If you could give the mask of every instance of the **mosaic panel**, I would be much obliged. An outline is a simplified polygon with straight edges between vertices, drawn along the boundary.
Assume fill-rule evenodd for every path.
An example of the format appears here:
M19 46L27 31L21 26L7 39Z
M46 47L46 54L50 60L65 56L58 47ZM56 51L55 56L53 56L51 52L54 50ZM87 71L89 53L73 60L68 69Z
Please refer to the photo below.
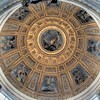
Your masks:
M60 2L59 2L56 0L47 0L47 2L46 2L48 7L51 7L54 8L52 7L56 8L60 6Z
M80 10L75 14L76 18L81 22L79 23L84 23L82 24L89 22L93 22L94 21L93 18L84 10L82 9Z
M63 38L61 34L61 33L56 30L49 30L45 32L44 32L41 37L41 43L43 48L49 51L53 51L57 50L62 46L63 42Z
M27 16L29 15L29 11L28 8L24 7L26 8L21 8L17 10L14 14L12 14L10 18L16 19L19 20L24 20L26 17Z
M96 56L100 57L100 41L92 40L88 40L87 45L87 51L90 52L90 53L95 55Z
M25 81L31 70L22 62L21 63L17 65L13 70L12 68L11 74L17 81L23 84L24 84Z
M76 67L76 68L73 69L72 72L71 72L73 77L76 84L77 85L79 85L85 81L89 76L88 72L84 69L82 65L78 64Z
M1 39L1 52L2 54L7 53L7 52L12 50L16 48L17 46L17 40L16 36L9 35L11 36L2 36Z
M37 89L37 88L39 77L40 74L36 72L35 72L32 77L29 84L28 88L29 88L34 91L38 90Z
M41 91L45 93L45 92L47 93L51 92L49 93L58 93L58 86L57 77L51 76L45 76L43 79L41 89Z

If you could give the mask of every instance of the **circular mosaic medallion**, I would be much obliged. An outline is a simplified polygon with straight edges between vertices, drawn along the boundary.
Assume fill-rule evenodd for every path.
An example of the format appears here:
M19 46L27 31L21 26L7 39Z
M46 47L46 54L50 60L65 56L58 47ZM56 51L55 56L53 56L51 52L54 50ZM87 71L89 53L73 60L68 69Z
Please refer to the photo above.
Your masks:
M40 40L41 42L42 48L48 51L52 51L50 52L55 51L60 49L63 43L63 39L61 33L56 30L48 30L44 32L43 33Z
M44 53L49 55L53 54L57 54L62 51L65 47L66 43L66 38L67 38L62 30L57 27L58 26L53 26L53 27L50 25L46 27L41 30L39 34L37 39L38 41L37 42L40 50L44 52Z

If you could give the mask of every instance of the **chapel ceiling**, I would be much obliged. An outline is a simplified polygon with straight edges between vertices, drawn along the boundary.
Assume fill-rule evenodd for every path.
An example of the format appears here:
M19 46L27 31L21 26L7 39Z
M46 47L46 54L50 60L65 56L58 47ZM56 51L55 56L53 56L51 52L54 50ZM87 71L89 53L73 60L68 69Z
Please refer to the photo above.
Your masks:
M28 8L21 8L17 10L14 14L12 14L5 24L1 32L0 37L1 37L0 42L1 47L0 48L0 65L5 75L12 85L17 89L23 93L29 96L37 99L46 100L49 98L49 100L55 99L56 100L62 100L76 95L85 90L94 80L98 74L100 70L100 34L99 36L100 31L96 23L92 17L88 13L82 9L71 4L59 2L61 3L58 5L49 5L49 6L45 3L39 3L35 5L30 4Z

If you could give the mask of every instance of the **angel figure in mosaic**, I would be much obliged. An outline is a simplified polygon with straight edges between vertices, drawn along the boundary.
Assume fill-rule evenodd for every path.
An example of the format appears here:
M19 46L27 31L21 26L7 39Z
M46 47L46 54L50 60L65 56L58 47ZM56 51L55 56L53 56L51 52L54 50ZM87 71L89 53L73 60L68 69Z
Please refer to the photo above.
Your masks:
M43 81L41 90L44 92L53 92L57 93L57 81L55 77L51 77L47 76L49 77L45 77Z
M2 51L5 52L10 50L16 47L15 38L14 36L5 36L1 38L2 43L1 48L2 46Z
M76 84L79 85L85 81L88 77L88 73L83 69L79 67L75 69L74 68L73 74L75 81Z
M53 51L58 49L60 45L60 41L59 43L60 38L59 33L58 35L57 31L49 31L44 35L43 36L43 40L44 48L50 51ZM54 33L54 34L53 35L53 33Z
M28 74L29 74L30 70L30 69L26 67L22 62L19 66L18 64L18 67L13 70L12 71L13 76L17 79L16 80L22 83L24 83Z

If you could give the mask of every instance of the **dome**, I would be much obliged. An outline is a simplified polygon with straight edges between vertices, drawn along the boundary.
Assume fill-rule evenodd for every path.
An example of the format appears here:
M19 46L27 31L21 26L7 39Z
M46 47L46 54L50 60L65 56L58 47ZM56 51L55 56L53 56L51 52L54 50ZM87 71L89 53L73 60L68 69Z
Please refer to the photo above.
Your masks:
M67 99L71 97L75 96L87 89L96 78L100 70L99 65L100 67L100 30L96 22L88 12L81 8L72 4L60 2L58 5L53 4L49 5L45 2L41 2L37 4L30 4L29 7L22 7L15 11L8 19L4 25L1 32L1 36L0 45L1 43L0 56L1 68L9 82L18 90L26 95L36 99L45 100L60 100Z

